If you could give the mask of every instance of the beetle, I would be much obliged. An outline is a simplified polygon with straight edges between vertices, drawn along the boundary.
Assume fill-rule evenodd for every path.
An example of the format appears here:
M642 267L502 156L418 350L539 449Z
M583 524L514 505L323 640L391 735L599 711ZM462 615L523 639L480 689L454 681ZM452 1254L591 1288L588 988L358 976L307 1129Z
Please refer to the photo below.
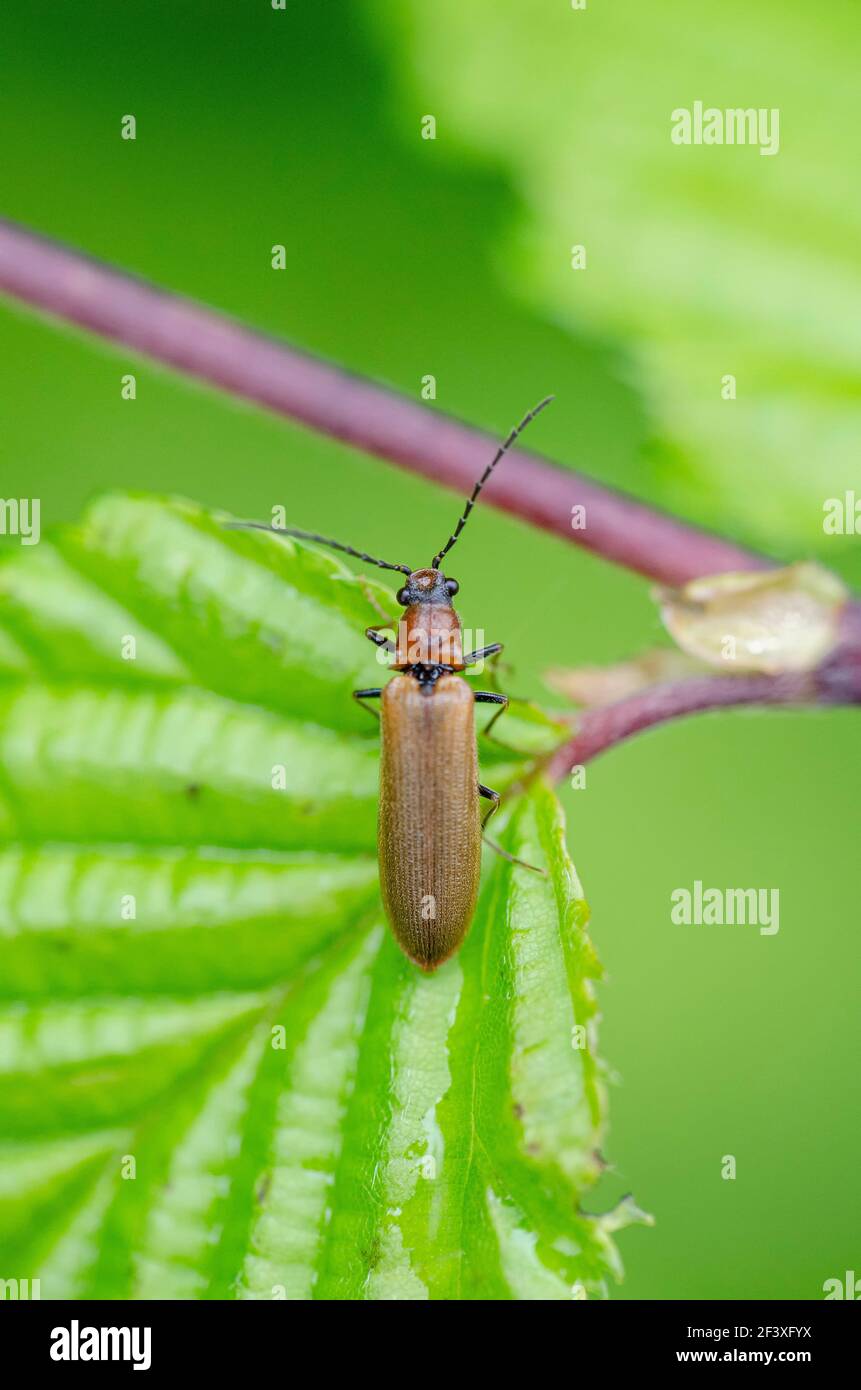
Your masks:
M460 947L470 926L478 897L482 832L501 802L499 793L479 782L474 720L475 703L498 705L484 732L486 736L508 705L508 696L490 691L475 691L459 673L502 650L500 642L463 654L461 622L452 602L460 585L441 571L440 564L458 540L481 491L494 469L523 430L554 399L551 395L540 402L512 429L475 485L453 532L427 569L391 563L315 533L252 522L227 523L230 527L259 529L314 542L407 577L396 597L403 610L395 642L371 625L365 637L391 654L394 676L387 685L353 691L357 702L380 701L381 744L378 847L381 893L388 921L403 952L427 973L436 969ZM478 806L482 797L490 803L483 817Z

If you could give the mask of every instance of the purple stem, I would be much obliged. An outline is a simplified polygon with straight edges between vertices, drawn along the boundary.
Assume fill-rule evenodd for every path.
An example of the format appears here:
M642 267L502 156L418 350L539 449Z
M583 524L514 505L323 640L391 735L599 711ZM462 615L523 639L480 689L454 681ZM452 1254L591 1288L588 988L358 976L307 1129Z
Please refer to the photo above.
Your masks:
M197 303L164 290L0 218L0 291L209 383L467 495L497 449L499 439L298 350ZM771 561L519 448L494 478L487 500L493 505L659 582L676 586L703 575L768 567ZM584 711L577 735L553 757L549 771L557 777L642 729L688 714L737 704L861 702L861 607L854 601L845 608L841 645L814 675L735 677L705 676L642 691L613 705ZM572 508L585 508L585 529L572 529Z
M497 438L300 351L203 306L149 284L8 221L0 220L0 289L22 301L377 456L381 457L467 495L497 448ZM486 498L491 504L650 578L673 586L705 574L768 567L769 560L519 448L494 478ZM573 507L585 507L585 529L571 529Z
M555 780L563 780L574 767L584 764L615 745L648 728L689 715L741 705L825 705L861 703L861 649L847 645L840 648L816 671L787 673L776 676L761 675L731 676L707 674L646 688L612 704L588 708L579 716L576 735L556 752L547 766L548 775Z

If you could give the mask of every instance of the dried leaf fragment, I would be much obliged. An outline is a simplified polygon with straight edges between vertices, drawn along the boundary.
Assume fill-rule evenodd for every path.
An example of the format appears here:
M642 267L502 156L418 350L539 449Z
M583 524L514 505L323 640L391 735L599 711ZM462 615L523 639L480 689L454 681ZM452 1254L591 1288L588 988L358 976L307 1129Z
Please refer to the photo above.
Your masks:
M728 673L778 673L809 670L819 665L836 643L841 613L848 593L838 578L813 562L800 562L784 568L758 572L737 572L696 579L679 589L657 589L655 594L664 624L680 648L689 655Z

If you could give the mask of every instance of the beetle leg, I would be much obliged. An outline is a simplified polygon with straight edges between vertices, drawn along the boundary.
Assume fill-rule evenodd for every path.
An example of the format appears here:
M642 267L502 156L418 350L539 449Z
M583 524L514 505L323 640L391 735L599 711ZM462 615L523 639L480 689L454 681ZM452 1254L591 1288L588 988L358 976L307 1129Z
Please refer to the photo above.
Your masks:
M493 803L488 809L481 823L482 831L490 818L499 807L501 798L499 793L491 789L478 782L478 791L480 796L489 800Z
M468 653L462 660L466 670L470 667L480 667L481 671L487 670L487 677L496 692L499 688L499 665L497 658L502 650L502 642L491 642L491 646L481 646L476 651ZM478 676L480 670L469 671L470 676ZM508 671L508 665L504 668Z
M489 721L483 732L485 737L490 737L490 731L498 719L505 711L509 703L509 696L491 692L480 692L474 692L474 699L476 703L491 703L499 705L499 708Z
M390 639L383 636L373 627L368 627L365 632L365 636L376 645L391 653L396 651L395 643Z
M483 842L510 863L537 873L545 877L547 876L546 870L538 866L533 865L511 854L485 836L482 836Z
M359 689L352 692L353 697L357 702L364 709L373 717L380 719L380 714L376 711L371 709L366 705L362 703L364 700L381 697L382 691L382 687L373 688Z
M483 841L498 854L509 862L546 876L546 871L512 855L487 837L482 835ZM479 783L478 787L479 795L491 800L492 804L482 822L482 830L499 806L501 798L499 793Z
M474 651L463 657L463 662L464 666L470 666L485 658L493 656L499 653L503 650L503 643L494 643Z

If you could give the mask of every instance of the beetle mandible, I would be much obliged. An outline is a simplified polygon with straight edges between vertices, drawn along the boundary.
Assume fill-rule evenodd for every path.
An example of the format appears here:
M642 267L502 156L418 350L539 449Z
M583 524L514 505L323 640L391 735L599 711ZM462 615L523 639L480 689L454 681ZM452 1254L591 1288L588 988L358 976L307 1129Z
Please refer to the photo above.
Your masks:
M379 560L352 547L314 533L253 522L227 523L233 529L259 529L318 543L384 569L399 571L408 577L396 596L404 610L394 642L373 626L365 630L367 638L393 655L391 669L397 673L387 685L353 691L358 702L380 699L381 746L378 845L381 892L386 915L403 952L425 971L433 971L460 947L470 926L478 896L482 831L500 802L500 794L479 782L474 720L474 703L494 704L499 707L484 731L486 735L508 705L507 695L473 689L459 673L502 650L498 642L464 655L460 619L451 602L459 588L457 581L444 575L439 566L458 539L480 493L497 464L532 419L554 398L550 395L533 408L508 435L476 483L451 536L426 569ZM479 809L480 797L491 803L482 819Z

